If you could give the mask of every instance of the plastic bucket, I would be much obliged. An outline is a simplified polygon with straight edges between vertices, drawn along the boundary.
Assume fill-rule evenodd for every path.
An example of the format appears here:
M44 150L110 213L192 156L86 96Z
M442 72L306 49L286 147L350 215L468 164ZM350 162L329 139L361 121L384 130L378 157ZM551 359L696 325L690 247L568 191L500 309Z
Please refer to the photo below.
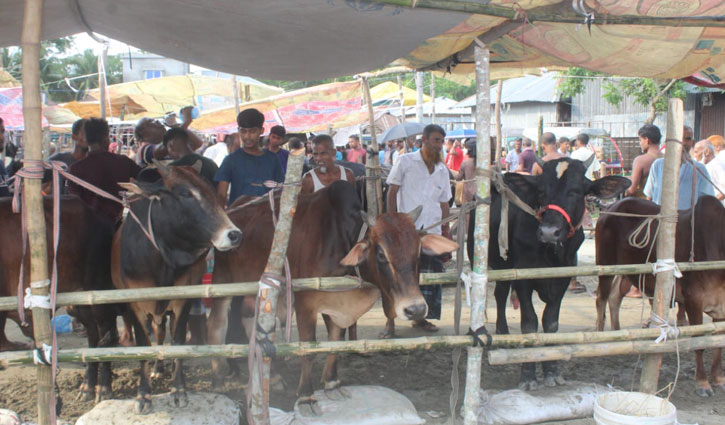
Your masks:
M597 425L677 425L676 407L667 400L653 395L636 392L611 392L599 396L596 400L594 406L593 417Z

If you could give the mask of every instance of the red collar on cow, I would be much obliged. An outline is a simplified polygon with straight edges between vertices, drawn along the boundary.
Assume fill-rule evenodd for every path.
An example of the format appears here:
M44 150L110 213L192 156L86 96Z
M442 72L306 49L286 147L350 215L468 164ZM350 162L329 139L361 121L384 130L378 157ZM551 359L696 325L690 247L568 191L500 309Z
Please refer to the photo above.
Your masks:
M576 228L572 223L571 218L567 212L561 207L557 205L553 204L549 204L540 208L537 214L539 221L541 221L543 215L546 210L552 210L557 212L561 214L566 221L570 228L567 235L567 239L571 238L574 234L578 228L582 226L583 218L583 213L581 218Z

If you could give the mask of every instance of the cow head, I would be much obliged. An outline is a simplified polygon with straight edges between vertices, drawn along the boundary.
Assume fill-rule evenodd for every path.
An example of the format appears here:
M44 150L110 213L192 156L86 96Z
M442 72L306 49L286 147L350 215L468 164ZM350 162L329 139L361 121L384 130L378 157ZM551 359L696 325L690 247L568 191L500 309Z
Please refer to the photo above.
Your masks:
M369 225L369 231L365 240L358 242L341 262L344 266L356 266L366 262L374 284L380 289L386 309L394 309L396 316L405 320L421 320L427 315L427 305L420 291L419 282L419 272L420 254L437 255L454 251L458 246L455 242L436 234L419 234L415 226L415 220L423 208L420 207L408 214L400 213L386 213L374 218L362 212L363 220Z
M167 167L156 164L162 178L161 182L153 183L136 182L120 184L123 188L149 201L154 234L160 247L190 253L208 249L212 245L220 251L227 251L240 245L242 233L231 221L216 200L214 188L200 176L194 167L178 166ZM144 222L146 215L136 212L140 219Z
M506 183L518 186L514 190L535 203L534 207L538 208L540 224L537 233L537 237L540 242L560 245L567 239L572 237L575 231L581 224L585 210L585 195L591 195L601 199L611 199L624 192L632 184L629 179L619 176L609 176L592 181L585 177L585 172L595 157L593 153L590 158L584 162L569 158L562 158L545 162L537 158L539 165L543 170L542 174L534 176L518 174L506 174Z

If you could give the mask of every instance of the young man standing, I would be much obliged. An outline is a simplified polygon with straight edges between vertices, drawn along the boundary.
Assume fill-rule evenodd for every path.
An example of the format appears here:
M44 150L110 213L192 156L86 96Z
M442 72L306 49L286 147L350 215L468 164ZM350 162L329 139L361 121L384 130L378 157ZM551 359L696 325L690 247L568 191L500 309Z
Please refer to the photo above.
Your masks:
M590 149L588 145L589 141L589 135L581 133L576 136L576 143L575 141L576 148L570 158L579 160L583 162L589 159L593 155L595 155L594 150ZM601 165L595 157L591 164L585 172L585 176L590 180L594 180L595 178L599 178L601 167Z
M359 136L355 135L350 135L349 140L350 149L348 149L346 153L346 158L348 162L366 163L366 151L361 145Z
M660 149L661 134L659 128L651 124L646 124L638 130L639 141L642 154L633 159L631 180L632 184L625 193L625 196L631 196L645 199L646 197L643 192L644 187L649 175L652 164L654 161L662 156Z
M269 143L266 150L277 155L281 165L283 174L285 174L289 155L289 151L282 148L286 131L285 127L279 125L271 127L268 139Z
M434 124L430 124L425 127L422 138L423 147L420 151L401 155L389 174L387 181L389 188L387 199L387 210L406 213L420 206L424 207L415 224L417 228L425 228L448 216L449 208L448 202L452 196L449 180L449 172L441 159L441 152L445 135L443 128ZM413 321L413 327L418 327L428 332L436 332L438 327L426 319L441 319L441 285L421 286L421 291L428 305L428 316L424 319ZM443 272L443 263L440 257L421 254L420 265L420 272ZM429 233L440 234L449 237L448 223L428 230Z
M559 147L559 153L560 153L562 157L569 157L570 155L569 148L570 150L570 142L568 138L566 137L560 137L558 141Z
M505 159L506 171L513 172L517 171L519 167L519 160L518 158L522 151L522 138L518 137L514 142L514 148L507 155Z
M217 183L217 195L220 203L225 206L230 205L241 195L258 196L266 194L270 189L264 185L264 181L271 180L277 182L283 182L284 177L278 157L271 152L262 150L260 143L264 122L264 115L254 108L241 111L237 117L238 130L241 143L241 148L230 154L224 159L214 178Z

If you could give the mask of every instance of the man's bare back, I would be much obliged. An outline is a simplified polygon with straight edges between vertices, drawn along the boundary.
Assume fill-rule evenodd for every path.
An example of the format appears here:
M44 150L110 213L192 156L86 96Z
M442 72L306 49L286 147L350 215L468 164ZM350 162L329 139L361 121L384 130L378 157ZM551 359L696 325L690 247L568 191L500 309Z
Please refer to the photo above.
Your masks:
M653 162L662 155L658 150L654 152L651 150L646 153L640 155L635 158L633 162L631 181L632 179L632 184L625 194L628 196L632 196L645 199L643 191L646 182Z

